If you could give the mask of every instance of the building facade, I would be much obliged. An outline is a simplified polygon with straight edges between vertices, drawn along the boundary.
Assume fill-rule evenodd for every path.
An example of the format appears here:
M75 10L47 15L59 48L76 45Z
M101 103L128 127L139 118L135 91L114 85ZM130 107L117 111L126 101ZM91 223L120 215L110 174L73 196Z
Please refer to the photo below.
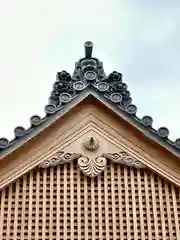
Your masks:
M11 142L4 138L0 139L0 240L13 239L64 239L68 240L75 239L113 239L134 240L149 239L153 240L180 239L180 138L173 142L168 138L169 131L164 126L156 130L152 127L153 121L150 116L145 116L141 119L136 115L137 109L136 105L132 104L132 99L130 93L119 72L113 72L107 76L104 71L102 62L92 56L92 50L93 46L91 42L85 42L85 57L76 62L73 76L64 71L58 73L49 98L49 103L45 107L46 116L42 119L38 116L31 116L31 128L16 127L14 131L15 137Z

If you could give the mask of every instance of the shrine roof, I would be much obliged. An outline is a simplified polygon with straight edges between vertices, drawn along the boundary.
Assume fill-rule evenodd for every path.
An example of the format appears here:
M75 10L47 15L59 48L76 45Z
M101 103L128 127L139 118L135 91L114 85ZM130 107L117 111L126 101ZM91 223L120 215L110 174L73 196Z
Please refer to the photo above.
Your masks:
M45 108L45 117L41 118L40 116L34 115L30 118L30 128L26 129L24 127L20 126L15 127L14 132L14 137L11 141L5 138L0 138L0 159L11 153L13 151L38 134L44 129L50 125L63 115L79 102L88 97L92 96L102 102L114 111L122 118L131 124L148 137L180 158L180 137L174 141L169 139L169 129L163 126L158 129L153 129L153 120L151 116L144 116L140 119L137 114L137 106L132 103L132 97L127 85L123 80L122 73L115 71L106 76L103 66L103 64L99 59L92 57L93 44L90 42L85 42L85 57L80 59L79 61L75 63L75 69L72 75L65 71L58 72L50 94L49 101Z

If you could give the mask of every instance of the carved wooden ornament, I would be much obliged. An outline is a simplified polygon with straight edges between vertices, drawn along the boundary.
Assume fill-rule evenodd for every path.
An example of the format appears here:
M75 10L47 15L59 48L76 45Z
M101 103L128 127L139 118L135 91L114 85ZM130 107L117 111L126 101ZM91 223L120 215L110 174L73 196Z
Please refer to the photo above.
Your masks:
M133 157L128 154L128 153L124 151L120 151L119 153L111 153L103 154L104 157L111 160L115 163L123 164L131 167L140 168L145 168L145 165Z
M45 160L38 166L41 168L46 168L54 166L61 164L64 164L70 162L75 159L79 158L82 155L75 153L64 153L63 151L59 151L53 155L54 156L49 159L50 160Z
M105 157L98 156L100 157L92 158L92 159L85 156L78 158L78 163L79 167L83 173L91 177L94 177L98 175L103 171L104 171L105 165L106 167L107 161Z
M146 166L128 153L124 151L120 150L120 152L118 153L105 153L98 155L99 154L95 152L99 147L99 143L97 139L93 137L88 137L84 142L84 147L86 148L86 152L78 153L66 153L63 151L59 151L53 155L50 159L44 161L38 166L42 168L47 168L53 166L55 166L59 164L63 164L68 163L76 159L78 160L78 165L81 171L86 175L90 177L94 177L100 174L104 171L105 168L107 163L107 159L112 161L115 163L123 164L128 166L130 167L141 168L145 168ZM93 154L91 153L94 152Z

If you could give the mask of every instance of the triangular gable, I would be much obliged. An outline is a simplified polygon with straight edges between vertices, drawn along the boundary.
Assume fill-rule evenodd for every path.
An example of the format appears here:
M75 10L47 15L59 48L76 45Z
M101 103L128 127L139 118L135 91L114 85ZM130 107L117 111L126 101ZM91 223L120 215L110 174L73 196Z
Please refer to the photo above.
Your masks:
M31 127L27 130L22 127L16 127L14 131L15 137L12 141L8 141L5 137L0 139L0 165L1 173L0 178L1 186L23 174L25 172L39 164L41 157L35 153L52 158L54 153L57 156L56 150L65 152L63 142L67 133L61 134L62 127L57 124L64 121L65 118L71 116L74 110L77 115L82 117L82 122L85 122L82 112L86 111L88 122L83 124L73 115L74 124L83 128L89 126L89 131L94 131L93 133L99 137L104 136L103 141L107 148L99 153L99 156L109 160L116 161L115 155L119 162L128 164L128 159L132 160L131 164L135 167L134 161L141 165L152 168L153 170L179 185L180 181L179 161L180 155L180 138L173 142L168 138L169 132L167 128L163 127L156 130L152 127L153 119L149 116L144 116L141 120L136 116L137 109L136 105L132 104L132 98L126 84L123 82L121 73L115 71L107 76L104 71L102 62L97 59L92 57L92 42L85 42L85 58L80 59L75 65L75 69L72 78L70 74L64 71L58 73L49 100L49 104L45 106L46 117L42 118L35 116L30 117ZM56 132L62 135L62 140L56 146L53 132L49 131L58 125L59 127ZM106 118L105 131L101 126ZM68 125L67 132L73 127ZM44 142L48 141L48 145L44 146ZM109 139L114 139L113 145ZM35 152L34 143L38 150ZM108 131L108 138L104 137ZM15 166L17 167L15 173L13 173ZM81 153L74 151L75 155ZM75 131L77 137L79 132ZM127 129L122 133L122 129ZM36 140L41 138L41 142ZM79 109L77 113L75 109ZM115 130L115 135L112 134Z
M141 120L136 116L137 109L136 105L132 104L132 99L126 84L123 82L121 73L115 71L107 76L106 75L103 68L103 63L96 58L92 58L92 52L93 46L91 42L85 42L85 58L80 59L75 65L75 69L72 78L70 74L64 71L57 73L57 79L53 86L53 90L51 93L49 100L49 104L45 106L46 117L42 118L38 116L32 116L30 120L31 126L29 129L25 129L21 126L15 128L14 130L15 138L10 141L5 138L0 138L0 159L2 159L16 149L22 145L52 123L66 111L66 106L70 107L74 104L73 101L83 94L88 95L92 93L96 95L104 102L111 104L113 109L122 117L135 126L142 132L162 146L170 151L174 154L180 157L180 139L176 139L173 143L168 137L170 131L165 127L160 127L157 131L152 127L153 121L150 116L144 116Z
M96 99L89 97L69 110L65 116L59 119L35 137L0 162L0 189L37 166L42 167L48 167L72 161L77 158L79 167L82 172L90 177L95 177L103 172L106 167L107 163L111 161L137 168L141 168L150 169L179 186L180 186L180 165L179 158L155 144L142 134L134 127L124 120L119 118L116 114L112 114L112 111ZM93 138L93 143L89 140ZM90 159L89 163L86 159Z
M58 72L56 81L53 86L53 90L51 93L49 100L49 104L45 106L46 117L42 118L38 116L32 116L30 120L31 126L28 130L20 126L14 129L15 138L10 141L5 138L0 138L0 159L2 159L16 149L21 146L30 139L38 134L38 133L51 124L66 111L66 108L70 108L74 103L74 99L76 103L78 97L84 95L90 95L93 91L93 95L95 95L104 102L111 105L111 106L119 115L127 120L150 138L179 157L180 157L180 139L176 139L173 143L168 137L170 131L165 127L160 127L157 131L152 127L153 121L150 116L144 116L141 120L136 116L137 109L136 105L132 104L132 99L126 84L123 82L121 73L115 71L107 76L106 75L103 68L103 63L96 58L92 58L92 50L93 46L91 42L85 42L85 58L80 59L75 65L75 69L72 78L70 74L64 71Z

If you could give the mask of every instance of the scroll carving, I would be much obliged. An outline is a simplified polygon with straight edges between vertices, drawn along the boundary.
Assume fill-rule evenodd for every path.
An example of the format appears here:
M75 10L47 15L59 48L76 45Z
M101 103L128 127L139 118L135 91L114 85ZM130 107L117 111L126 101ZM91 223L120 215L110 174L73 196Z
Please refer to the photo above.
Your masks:
M131 167L140 168L145 168L146 166L142 163L130 155L126 152L125 151L121 151L118 153L111 153L103 154L104 157L111 160L115 163L123 164Z
M94 177L98 175L103 171L104 171L106 164L107 163L106 158L100 156L95 158L89 158L85 156L78 158L78 163L79 167L84 174L90 176L90 177Z
M81 155L82 154L72 153L64 153L63 151L59 151L53 155L54 156L49 159L50 160L45 160L38 166L41 168L47 168L53 166L55 166L59 164L64 164L70 162L75 159L79 158Z
M92 178L93 177L100 175L104 170L107 164L108 159L114 162L115 163L126 165L130 167L141 168L145 168L146 166L138 160L126 152L125 151L121 151L118 153L107 153L97 156L84 156L83 154L75 153L66 153L62 151L59 151L53 155L49 160L47 159L40 163L39 167L42 168L46 168L58 165L59 164L63 164L68 163L75 159L79 160L78 161L78 165L81 171L86 175ZM89 151L91 151L96 148L90 148Z

